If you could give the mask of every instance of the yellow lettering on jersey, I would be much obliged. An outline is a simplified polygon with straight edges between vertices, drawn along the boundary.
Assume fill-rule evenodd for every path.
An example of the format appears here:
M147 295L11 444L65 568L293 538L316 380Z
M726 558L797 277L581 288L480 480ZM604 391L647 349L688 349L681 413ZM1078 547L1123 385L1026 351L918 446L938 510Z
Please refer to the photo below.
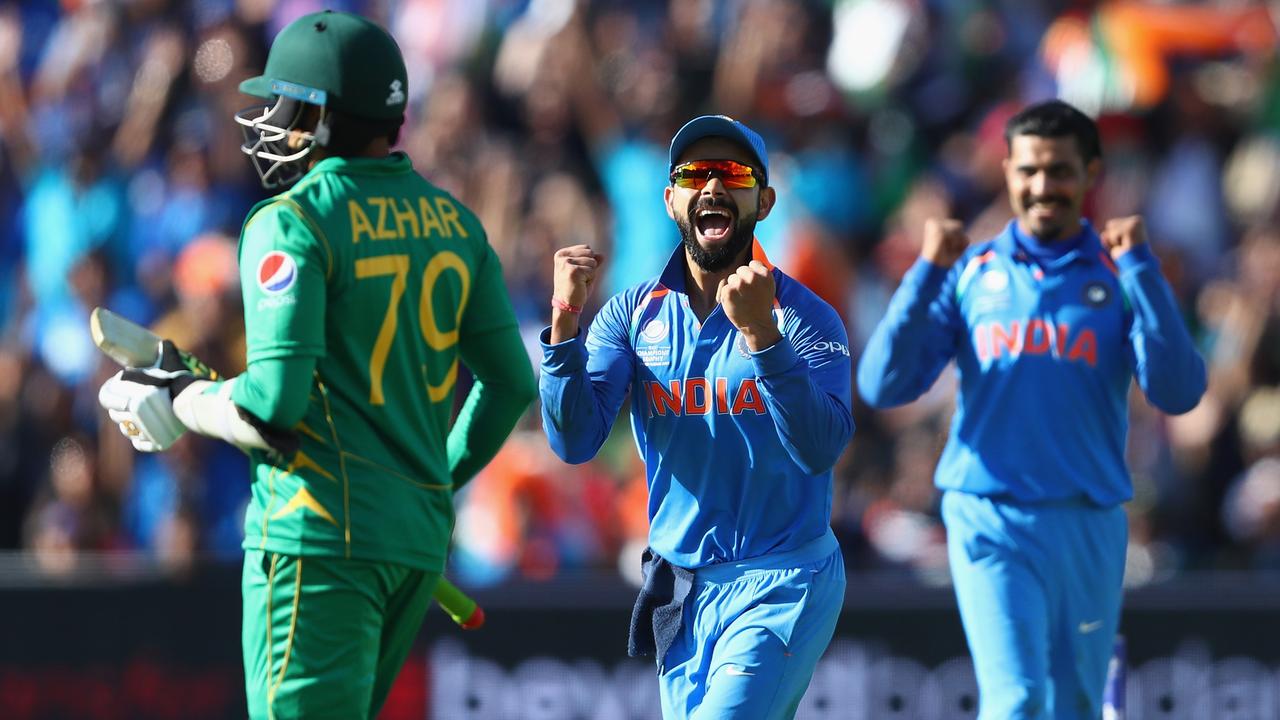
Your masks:
M270 519L277 520L303 509L309 510L337 527L338 524L331 514L312 496L306 488L300 488L294 496L278 511Z
M352 235L352 244L360 242L361 235L367 235L371 240L376 239L373 227L367 215L357 201L349 199L348 204L351 221Z
M438 385L432 385L428 379L427 384L429 397L432 403L436 403L440 402L448 398L456 382L458 367L458 359L455 357L443 381Z
M393 204L393 199L386 197L367 197L369 204L377 208L377 231L376 238L380 240L397 239L401 236L394 232L389 225L390 220L388 211L388 205Z
M379 256L359 259L355 265L355 274L357 279L362 279L390 275L394 276L387 309L370 357L370 404L381 405L385 402L382 387L382 379L387 359L395 334L398 321L397 314L398 304L406 288L406 280L410 265L410 256L405 254Z
M388 198L395 221L397 233L401 237L410 237L417 238L421 236L418 216L414 211L411 202L407 199ZM399 200L404 202L404 209L402 212L398 205ZM412 233L406 233L406 225L412 229Z
M447 232L441 223L435 211L431 206L428 198L424 197L419 197L419 207L422 218L422 237L430 237L434 235L447 236Z
M438 351L448 349L458 342L458 327L469 296L470 282L469 270L463 260L457 254L450 251L444 251L435 255L428 264L423 273L419 313L421 328L424 338L430 347ZM456 272L461 282L461 292L456 306L457 311L453 329L446 332L441 330L437 324L433 302L435 284L443 272L450 269Z
M459 220L459 213L456 206L447 198L439 196L436 200L436 206L441 220L446 224L451 226L462 237L469 237ZM446 230L445 235L452 236L450 231Z

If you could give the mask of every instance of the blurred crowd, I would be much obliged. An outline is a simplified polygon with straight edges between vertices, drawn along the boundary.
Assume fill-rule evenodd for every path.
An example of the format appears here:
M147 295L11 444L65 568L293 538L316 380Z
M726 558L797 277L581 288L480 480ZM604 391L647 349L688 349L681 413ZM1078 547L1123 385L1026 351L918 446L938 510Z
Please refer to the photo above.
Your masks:
M199 561L237 561L248 479L246 459L229 446L190 436L161 456L136 455L96 405L97 387L114 369L97 353L87 332L88 312L101 304L150 325L227 374L243 369L243 335L235 243L245 211L264 194L240 150L233 113L253 103L236 85L261 67L270 38L291 18L325 7L361 12L390 27L407 57L411 104L400 144L423 174L478 212L501 259L532 358L549 312L551 255L557 247L587 242L606 254L605 280L588 313L620 289L656 274L679 240L661 202L668 140L683 121L701 112L729 113L762 132L768 144L779 206L757 231L772 261L828 299L847 322L855 359L917 250L928 217L961 217L975 242L994 234L1010 217L1001 171L1004 120L1027 102L1061 96L1100 119L1106 171L1087 213L1096 220L1141 213L1212 377L1199 408L1174 419L1155 413L1134 390L1128 452L1135 485L1128 581L1136 585L1200 569L1280 569L1280 78L1276 23L1266 4L1243 2L1072 2L1064 0L195 0L18 0L0 7L0 549L27 549L48 573L73 571L83 555L141 552L178 569ZM606 568L633 573L646 530L644 480L625 416L595 462L570 468L550 454L535 406L491 465L461 494L452 573L472 585ZM931 473L946 435L955 383L949 372L916 404L881 414L856 405L856 436L836 469L833 521L852 571L885 570L946 582L945 545Z

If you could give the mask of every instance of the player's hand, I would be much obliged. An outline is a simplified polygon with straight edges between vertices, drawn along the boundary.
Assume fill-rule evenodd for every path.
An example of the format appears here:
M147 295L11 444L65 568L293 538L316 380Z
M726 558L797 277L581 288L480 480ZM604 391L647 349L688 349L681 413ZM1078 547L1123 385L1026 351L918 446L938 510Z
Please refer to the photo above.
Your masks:
M605 257L593 251L589 245L581 244L558 249L554 256L554 268L553 289L554 297L572 306L582 307L587 299L591 285Z
M199 379L217 377L214 373L190 355L180 350L170 340L163 340L156 365L145 368L126 368L122 374L123 379L131 382L165 388L169 393L171 399L175 398L193 382Z
M122 377L126 371L122 371L106 381L101 387L99 393L99 404L107 410L111 420L117 423L121 431L131 442L136 449L143 452L156 452L166 450L183 435L187 428L177 417L173 410L171 397L166 387L148 383L133 382Z
M762 350L775 344L781 337L772 313L776 289L773 273L760 261L752 260L749 264L738 267L736 271L721 282L717 289L717 300L729 320L741 333L752 351Z
M921 257L937 267L949 268L962 256L969 244L969 239L960 220L950 219L939 220L931 218L925 221Z
M1138 215L1108 220L1099 236L1104 248L1106 248L1113 259L1117 259L1137 246L1146 244L1147 237L1142 217Z

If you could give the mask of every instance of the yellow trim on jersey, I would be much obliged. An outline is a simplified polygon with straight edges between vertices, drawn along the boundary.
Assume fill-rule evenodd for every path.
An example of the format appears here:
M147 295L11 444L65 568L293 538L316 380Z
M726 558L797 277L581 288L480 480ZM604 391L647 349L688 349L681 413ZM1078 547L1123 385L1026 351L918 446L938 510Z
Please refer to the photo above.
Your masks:
M272 520L280 519L303 509L309 510L337 527L338 523L333 517L310 493L305 487L301 487L281 509L271 516Z
M273 465L268 476L268 482L269 496L266 504L262 512L262 536L259 549L264 551L268 536L268 525L271 508L274 503L275 492L274 491L274 482L275 476L279 469Z
M340 454L344 456L371 466L376 468L381 472L392 475L414 486L425 489L437 490L452 489L452 483L446 484L433 484L420 482L415 480L392 469L386 467L372 460L358 455L354 453L344 451Z
M294 595L290 628L286 641L286 647L281 669L278 677L268 693L268 709L269 715L273 715L272 705L276 694L283 681L291 656L292 646L296 630L299 608L303 557L297 556L296 563ZM268 617L268 628L272 624ZM270 672L270 664L267 671Z
M279 201L288 203L293 206L301 218L310 228L323 245L328 259L328 264L325 276L326 281L331 279L333 270L334 258L332 247L326 236L321 228L302 207L296 200L288 197L281 197Z
M304 188L318 181L323 176L320 174L308 174L287 190L280 195L283 196L289 196L297 194Z
M327 389L317 371L315 375L316 386L320 392L324 408L325 417L330 429L334 446L338 453L340 469L343 485L343 498L345 557L351 558L351 522L349 504L349 493L350 483L345 461L346 453L342 450L329 402Z
M327 441L315 431L305 424L305 422L300 421L295 427L295 429L323 445L328 445Z
M286 471L296 475L298 469L306 469L313 470L328 480L336 482L336 477L331 473L322 467L313 459L300 449L295 452L294 459L289 465Z
M267 579L266 598L266 665L265 669L266 679L264 685L268 690L266 702L269 720L274 717L272 706L272 692L270 687L271 669L273 664L272 611L272 592L274 588L274 582L279 555L272 552L270 566Z
M242 230L242 236L247 233L251 225L261 216L263 212L278 204L287 204L308 227L316 238L320 241L326 253L327 261L327 267L325 275L326 281L332 278L334 259L332 247L322 229L309 215L296 200L285 196L278 196L275 200L262 207L249 218Z

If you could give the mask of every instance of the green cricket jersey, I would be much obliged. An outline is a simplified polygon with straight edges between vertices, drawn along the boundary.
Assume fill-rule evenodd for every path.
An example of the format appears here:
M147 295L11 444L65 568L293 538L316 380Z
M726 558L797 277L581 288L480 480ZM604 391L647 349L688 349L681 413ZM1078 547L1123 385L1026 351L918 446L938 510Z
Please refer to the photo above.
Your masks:
M289 463L273 464L264 452L252 452L253 497L246 518L245 548L296 555L325 555L385 561L441 572L454 519L453 488L491 458L532 395L532 372L523 351L494 360L494 349L509 351L519 337L497 257L473 213L413 171L409 158L399 152L386 158L327 158L318 163L293 188L254 207L243 227L239 252L249 363L305 356L317 358L305 416L295 427L302 445ZM475 372L476 382L451 437L451 416L460 360ZM510 407L484 416L496 432L470 425L480 406L509 400ZM485 375L497 380L485 394Z

